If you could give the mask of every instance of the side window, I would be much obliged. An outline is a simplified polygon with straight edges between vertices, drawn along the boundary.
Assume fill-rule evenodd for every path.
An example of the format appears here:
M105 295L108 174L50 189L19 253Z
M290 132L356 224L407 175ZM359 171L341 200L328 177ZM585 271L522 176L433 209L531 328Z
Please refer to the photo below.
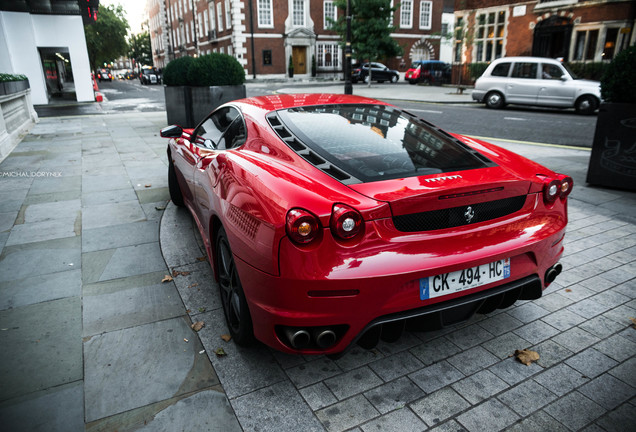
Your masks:
M564 74L563 70L557 65L549 64L542 64L542 79L548 79L559 80Z
M533 79L537 79L537 63L523 62L515 63L512 72L511 77L516 78Z
M227 148L231 148L232 143L235 143L237 135L241 135L241 129L244 141L245 130L243 122L238 110L232 107L224 107L213 112L195 131L195 144L209 148L223 149Z
M509 72L511 63L509 62L504 62L506 63L501 63L494 67L492 71L491 72L491 76L503 77L507 77Z

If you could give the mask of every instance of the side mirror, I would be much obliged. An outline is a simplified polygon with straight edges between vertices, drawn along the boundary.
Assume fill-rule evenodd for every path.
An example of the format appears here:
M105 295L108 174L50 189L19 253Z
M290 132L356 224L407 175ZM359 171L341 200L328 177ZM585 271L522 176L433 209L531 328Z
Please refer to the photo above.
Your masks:
M160 132L160 136L164 138L179 138L183 135L183 130L180 126L176 125L172 125L161 129Z
M563 75L559 78L563 81L568 81L569 76L568 78L568 76L564 74L565 75Z

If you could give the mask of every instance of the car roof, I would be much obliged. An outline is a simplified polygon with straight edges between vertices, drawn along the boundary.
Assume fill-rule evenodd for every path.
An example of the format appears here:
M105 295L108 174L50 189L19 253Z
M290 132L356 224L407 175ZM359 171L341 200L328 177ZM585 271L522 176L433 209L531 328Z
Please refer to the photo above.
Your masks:
M559 60L551 58L545 57L518 56L512 57L504 57L494 60L493 63L509 62L511 61L520 62L541 62L545 63L562 64Z

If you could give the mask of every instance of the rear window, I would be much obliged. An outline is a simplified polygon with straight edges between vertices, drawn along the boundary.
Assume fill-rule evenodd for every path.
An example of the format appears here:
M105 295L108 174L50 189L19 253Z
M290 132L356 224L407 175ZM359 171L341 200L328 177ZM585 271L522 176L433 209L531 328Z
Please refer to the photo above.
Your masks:
M395 108L378 105L326 105L296 108L278 111L279 118L290 131L308 147L341 170L364 182L481 168L494 165L493 163L469 147L450 136L426 123Z
M510 62L506 62L504 63L500 63L494 67L491 73L491 76L503 77L507 77L509 72L511 63Z
M511 77L516 78L533 79L537 79L537 69L538 64L531 62L520 62L514 64L513 70L511 76Z

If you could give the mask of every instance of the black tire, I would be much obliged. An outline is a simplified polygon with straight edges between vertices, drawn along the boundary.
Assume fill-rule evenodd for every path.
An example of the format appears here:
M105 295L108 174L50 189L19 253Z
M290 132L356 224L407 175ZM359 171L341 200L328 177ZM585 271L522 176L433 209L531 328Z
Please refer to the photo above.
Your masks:
M585 95L578 98L575 104L575 109L578 114L587 115L592 114L597 108L598 104L596 98L590 95Z
M505 102L504 97L501 93L496 91L492 91L487 94L484 99L485 104L488 108L495 109L499 109L505 107Z
M176 175L176 171L173 164L172 159L169 162L168 176L168 180L169 192L171 200L176 206L180 207L184 207L184 202L182 193Z
M409 80L408 81L410 85L415 85L417 82L417 80L411 79Z
M236 344L242 346L247 346L253 343L254 340L252 320L239 277L225 230L222 227L217 234L215 251L216 267L218 273L218 277L221 300L227 325L231 335Z
M394 75L393 77L392 75L391 82L393 83L397 83L399 79L400 78L396 75Z

